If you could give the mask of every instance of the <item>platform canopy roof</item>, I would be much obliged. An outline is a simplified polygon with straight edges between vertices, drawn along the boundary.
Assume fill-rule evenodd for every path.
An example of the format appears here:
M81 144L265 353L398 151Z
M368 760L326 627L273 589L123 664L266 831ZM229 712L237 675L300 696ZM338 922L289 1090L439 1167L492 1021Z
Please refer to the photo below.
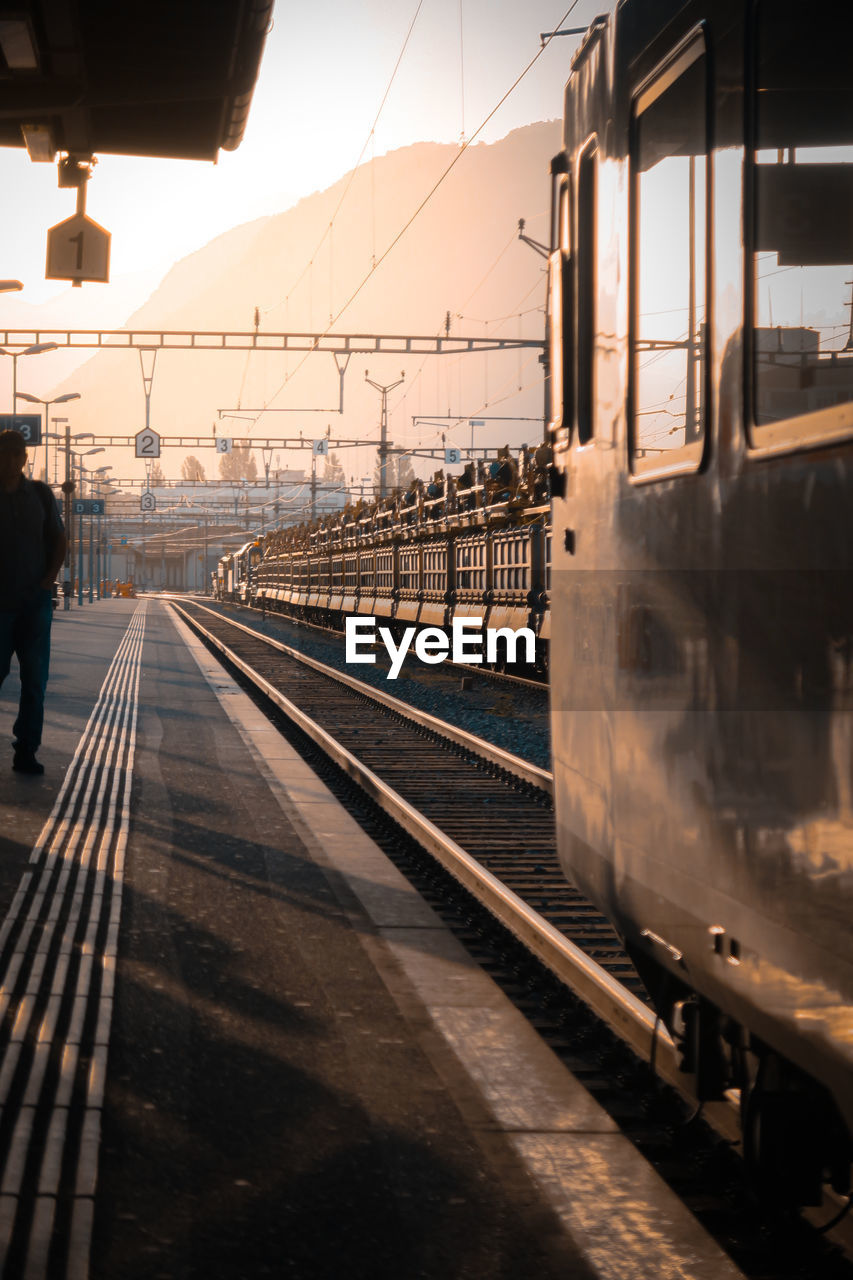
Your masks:
M27 146L33 158L52 159L52 154L33 155L33 146L82 158L105 153L145 156L214 160L220 148L235 149L242 139L274 0L8 0L0 0L0 146Z

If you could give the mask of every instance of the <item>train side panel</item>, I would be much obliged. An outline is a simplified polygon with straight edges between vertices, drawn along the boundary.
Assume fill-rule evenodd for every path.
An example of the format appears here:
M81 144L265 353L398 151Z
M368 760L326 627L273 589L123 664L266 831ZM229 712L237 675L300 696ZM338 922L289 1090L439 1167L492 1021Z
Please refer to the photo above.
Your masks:
M550 597L555 656L550 673L559 851L567 871L614 919L692 1066L702 1040L708 1096L735 1082L754 1095L770 1133L767 1072L759 1089L745 1061L782 1063L774 1072L796 1155L814 1184L821 1164L849 1157L849 1136L808 1137L808 1114L822 1115L823 1096L802 1083L817 1080L853 1128L853 1039L847 1014L853 995L853 736L852 711L853 358L845 348L853 242L829 217L822 228L818 192L853 190L850 86L833 43L845 48L852 21L847 7L836 3L805 31L788 3L659 5L627 0L585 41L566 91L565 155L554 171L562 253L552 259L552 298L560 299L565 362L552 417L556 472ZM777 205L786 198L815 219L815 231L787 222ZM804 300L789 298L781 279L789 271L802 278ZM786 323L771 330L765 319L770 289Z

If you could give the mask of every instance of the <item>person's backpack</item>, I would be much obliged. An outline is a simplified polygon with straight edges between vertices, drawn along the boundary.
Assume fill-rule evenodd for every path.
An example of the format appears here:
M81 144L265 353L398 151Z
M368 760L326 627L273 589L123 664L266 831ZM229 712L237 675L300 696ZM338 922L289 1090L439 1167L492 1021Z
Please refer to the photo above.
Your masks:
M51 515L53 517L53 501L54 493L50 486L46 484L44 480L33 480L32 485L38 495L38 499L45 509L45 524L49 524Z
M44 514L44 528L45 534L50 524L53 513L53 494L50 486L39 480L33 480L32 482L43 508Z

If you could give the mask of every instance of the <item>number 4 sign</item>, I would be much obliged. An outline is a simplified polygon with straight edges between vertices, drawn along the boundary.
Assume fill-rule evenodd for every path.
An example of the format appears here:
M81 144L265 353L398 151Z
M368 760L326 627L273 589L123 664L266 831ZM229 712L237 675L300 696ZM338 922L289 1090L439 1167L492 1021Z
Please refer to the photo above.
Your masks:
M84 214L78 213L48 230L46 279L68 279L78 282L84 281L105 282L109 280L110 233Z

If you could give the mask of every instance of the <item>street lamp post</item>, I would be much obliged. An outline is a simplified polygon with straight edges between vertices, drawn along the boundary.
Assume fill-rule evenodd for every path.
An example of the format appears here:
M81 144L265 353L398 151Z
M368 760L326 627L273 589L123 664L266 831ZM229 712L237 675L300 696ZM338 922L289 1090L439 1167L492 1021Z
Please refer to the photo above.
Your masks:
M88 574L88 603L94 603L94 522L90 512L89 519ZM88 477L88 497L92 497L92 474L88 472L82 460L83 457L104 451L103 447L89 449L79 456L79 463L81 479L81 498ZM82 514L80 518L81 546L81 563L82 561Z
M70 495L73 491L75 486L70 474L72 459L79 471L81 483L81 498L83 489L84 466L81 458L105 451L102 446L91 448L80 454L73 454L70 445L70 434L66 428L66 483L70 484L68 491L70 504ZM84 601L82 576L83 562L83 528L82 511L78 518L78 530L76 556L77 579L78 583L77 600L78 606L82 607ZM89 432L75 434L75 440L93 437L93 433ZM92 600L91 568L91 536L90 538L90 584L89 599Z
M77 558L75 542L73 536L72 513L71 503L75 485L72 473L72 456L70 426L65 418L64 440L65 452L65 477L62 487L64 498L64 521L67 534L65 568L66 576L63 583L64 611L69 610L73 588ZM93 432L81 432L72 437L75 441L86 438L93 439Z
M58 344L53 342L34 344L18 352L12 352L0 346L0 354L8 356L13 360L12 396L12 412L15 413L17 396L16 381L17 360L22 356L39 354L51 350L58 349Z
M77 601L78 607L82 607L84 602L83 583L83 558L84 554L83 531L82 502L78 514L77 545L77 570L78 592ZM82 499L83 489L82 464L79 459L75 459L80 480L80 495Z
M48 439L49 435L48 426L49 417L48 412L49 407L55 404L64 403L81 398L80 393L66 393L52 399L44 399L28 393L15 391L15 397L31 403L36 403L44 406L45 412L44 418L45 424L45 482L49 483ZM13 412L17 406L13 405Z
M53 481L54 485L59 484L58 476L59 470L60 440L64 440L66 430L69 419L65 417L55 416L50 419L53 427L52 437L55 441L54 460L54 477Z
M74 486L70 471L71 450L70 443L70 427L66 421L64 434L65 444L65 479L62 486L64 498L64 519L66 531L66 548L63 587L63 611L70 610L70 598L73 587L73 540L71 536L71 497Z
M89 523L89 584L88 597L89 603L93 603L94 599L94 571L95 567L94 562L94 521L90 512ZM90 498L91 496L91 478L90 480Z
M104 538L102 532L102 516L100 512L98 516L96 557L97 561L97 598L101 599L103 595L102 584L104 577L109 577L108 572L104 575ZM100 477L97 482L98 488L98 496L101 496L102 488L106 472L112 469L111 463L94 469L93 475Z

